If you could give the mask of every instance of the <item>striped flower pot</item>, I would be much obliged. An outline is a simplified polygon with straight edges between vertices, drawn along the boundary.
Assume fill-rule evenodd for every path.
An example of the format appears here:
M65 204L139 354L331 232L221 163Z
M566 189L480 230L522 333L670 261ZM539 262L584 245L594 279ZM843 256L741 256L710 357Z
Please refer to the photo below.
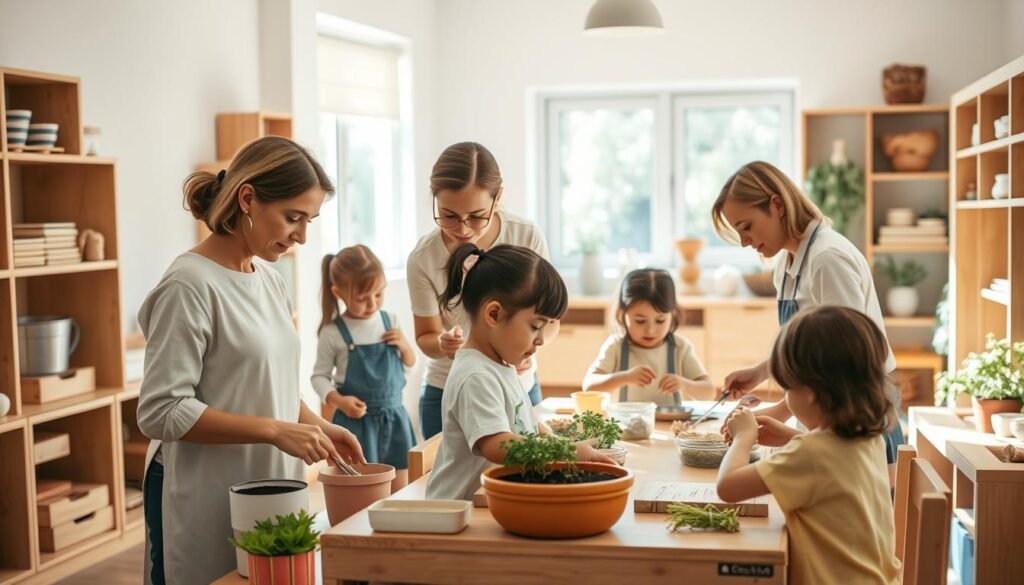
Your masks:
M315 550L289 556L260 556L248 554L248 578L250 585L314 585L316 581L316 573Z
M6 114L6 119L7 141L9 145L20 146L24 146L27 139L31 116L31 110L9 110Z
M28 132L27 141L27 146L34 146L53 147L57 140L58 124L52 123L38 123L34 124L30 124Z

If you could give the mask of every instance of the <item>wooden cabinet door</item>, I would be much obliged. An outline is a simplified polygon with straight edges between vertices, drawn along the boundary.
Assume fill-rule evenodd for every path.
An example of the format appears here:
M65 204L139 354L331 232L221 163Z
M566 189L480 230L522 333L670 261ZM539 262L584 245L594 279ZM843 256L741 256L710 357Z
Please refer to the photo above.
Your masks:
M729 373L737 369L753 366L768 358L778 327L776 310L773 306L763 305L741 305L733 307L712 307L705 311L704 331L706 342L706 358L705 365L715 384L721 384Z

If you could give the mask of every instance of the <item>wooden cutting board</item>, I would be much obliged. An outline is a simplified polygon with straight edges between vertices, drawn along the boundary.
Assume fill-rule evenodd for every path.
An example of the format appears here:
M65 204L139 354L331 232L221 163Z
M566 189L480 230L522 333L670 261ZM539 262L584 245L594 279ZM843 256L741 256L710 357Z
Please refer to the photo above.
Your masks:
M738 508L738 516L767 517L768 513L769 496L761 496L735 504L725 503L718 498L715 483L655 482L646 482L640 484L634 498L634 511L638 513L667 513L668 504L683 503L699 506L712 504L721 509L729 509Z

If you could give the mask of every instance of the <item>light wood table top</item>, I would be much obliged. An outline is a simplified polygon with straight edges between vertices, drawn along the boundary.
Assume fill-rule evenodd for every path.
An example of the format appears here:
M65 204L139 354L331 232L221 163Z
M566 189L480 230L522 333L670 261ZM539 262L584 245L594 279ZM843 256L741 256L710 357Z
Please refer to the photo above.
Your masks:
M700 469L681 465L668 424L659 422L656 433L649 440L625 442L629 450L626 463L637 475L628 505L619 522L603 535L579 539L559 540L539 540L512 535L499 526L486 508L473 508L469 527L457 535L440 535L373 532L365 509L329 530L321 536L324 581L357 580L427 583L466 583L485 580L490 584L552 583L577 579L584 574L589 585L635 581L646 583L785 583L788 541L783 514L772 498L768 518L742 517L739 533L669 532L666 527L667 514L633 513L633 497L641 483L653 481L715 482L718 469ZM396 499L424 499L427 475L392 496ZM762 571L760 580L724 574L745 571ZM715 430L720 421L708 421L700 426Z

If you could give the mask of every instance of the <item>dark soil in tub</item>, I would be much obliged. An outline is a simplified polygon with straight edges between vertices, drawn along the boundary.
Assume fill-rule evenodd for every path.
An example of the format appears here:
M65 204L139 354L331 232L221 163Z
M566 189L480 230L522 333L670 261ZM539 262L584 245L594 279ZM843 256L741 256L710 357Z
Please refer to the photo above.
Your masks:
M525 476L521 473L514 474L501 477L501 479L513 482L521 483L544 484L572 484L593 483L613 480L619 477L613 474L602 472L594 472L582 470L572 474L566 474L561 470L556 470L544 477L534 474Z
M303 489L302 487L292 486L258 486L256 487L247 488L236 490L236 493L249 496L254 496L275 495L294 492Z

